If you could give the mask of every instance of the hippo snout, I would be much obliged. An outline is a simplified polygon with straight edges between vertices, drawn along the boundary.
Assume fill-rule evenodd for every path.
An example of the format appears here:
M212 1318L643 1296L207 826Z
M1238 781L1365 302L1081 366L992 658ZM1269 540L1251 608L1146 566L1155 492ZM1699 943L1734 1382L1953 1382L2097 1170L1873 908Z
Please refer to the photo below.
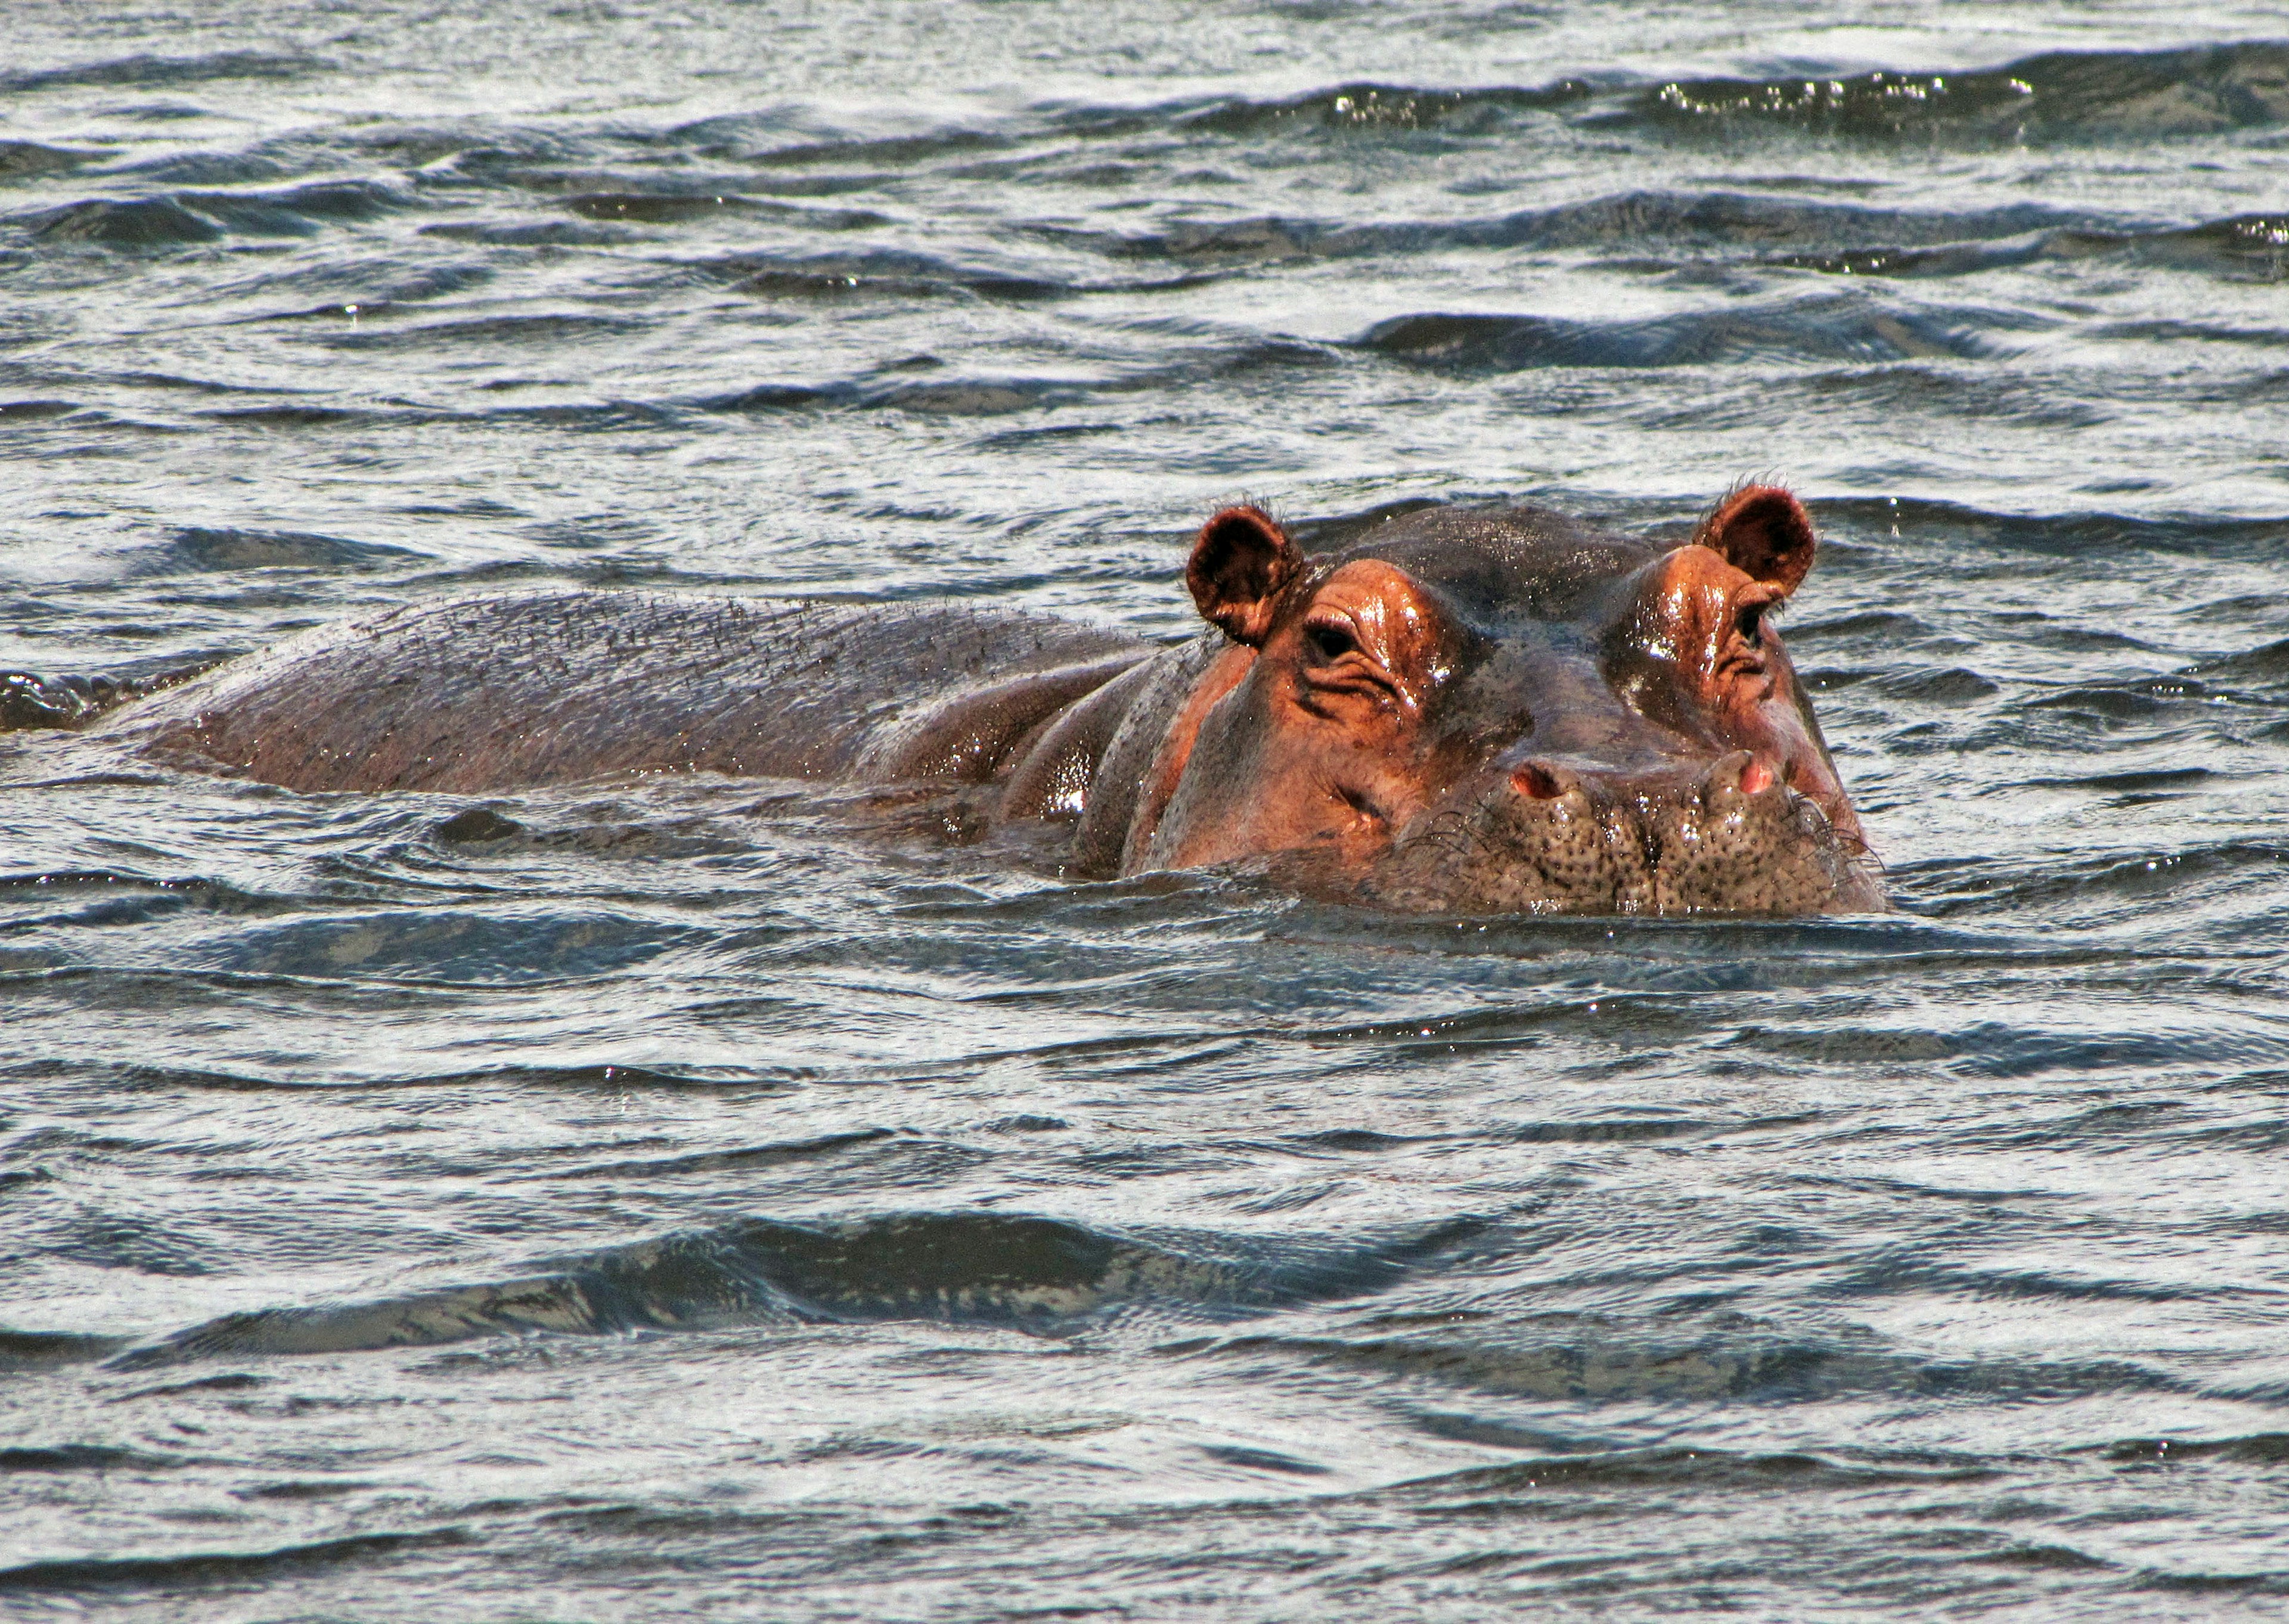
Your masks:
M1622 771L1546 756L1527 758L1496 771L1402 830L1372 885L1383 904L1424 912L1788 914L1879 910L1885 906L1877 867L1861 842L1840 834L1816 801L1788 785L1783 767L1743 749L1715 759Z

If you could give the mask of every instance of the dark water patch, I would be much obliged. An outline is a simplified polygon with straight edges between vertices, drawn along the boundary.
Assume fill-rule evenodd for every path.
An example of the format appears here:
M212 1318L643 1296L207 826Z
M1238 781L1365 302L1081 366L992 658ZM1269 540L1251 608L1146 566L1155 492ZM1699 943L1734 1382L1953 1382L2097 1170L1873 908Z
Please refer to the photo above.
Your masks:
M857 389L847 386L817 386L765 383L728 394L702 398L692 403L697 409L708 411L735 413L794 411L854 402L857 397Z
M967 380L899 385L869 393L864 403L919 415L939 417L985 417L1075 402L1084 398L1083 392L1066 385L1034 379Z
M262 406L208 409L195 414L214 424L252 429L314 432L387 427L406 427L455 420L456 413L411 407L368 408L339 407L301 403L283 403Z
M364 1480L335 1481L331 1480L290 1479L251 1486L236 1492L239 1498L248 1501L278 1502L320 1502L371 1491L381 1485Z
M372 181L343 180L312 184L274 191L195 191L178 195L179 204L219 222L230 231L245 235L304 236L330 225L369 221L408 207L410 201L387 187Z
M2253 1296L2251 1292L2205 1286L2179 1286L2123 1278L2082 1279L2035 1270L1986 1270L1898 1259L1837 1280L1830 1288L1842 1295L1889 1294L1918 1288L1946 1298L1983 1302L2028 1300L2050 1302L2148 1304L2223 1301Z
M677 225L708 219L745 217L768 219L794 228L822 231L859 230L896 224L892 218L872 210L808 208L751 196L732 189L705 192L602 192L581 194L562 200L562 207L589 220L650 225Z
M315 341L328 348L357 351L411 351L475 344L550 346L578 342L591 338L618 337L646 330L650 324L639 319L589 313L554 312L492 315L359 330L334 331L318 335Z
M570 221L448 222L420 227L420 235L451 241L508 247L613 247L644 241L643 233L625 228Z
M632 222L650 225L682 224L697 219L722 218L730 215L780 211L733 192L698 195L673 193L588 193L562 199L562 207L589 220Z
M863 170L896 171L915 169L941 159L1009 149L1018 138L998 131L948 128L925 134L817 140L769 147L746 154L748 162L769 168L805 168L823 165L854 166Z
M2205 685L2186 677L2154 677L2112 683L2083 684L2035 695L2019 701L2020 708L2098 729L2152 724L2188 704L2201 704L2208 696Z
M451 845L490 843L526 833L525 825L489 808L476 807L454 815L435 824L431 832L432 839Z
M2209 887L2265 882L2289 869L2289 848L2266 840L2229 840L2181 848L2151 848L2126 856L2114 853L2054 859L2039 864L2005 867L1990 864L1972 864L1952 875L1934 874L1940 892L1926 904L1935 915L1947 918L1967 912L2009 916L2047 911L2064 902L2087 904L2129 904L2187 896Z
M70 1444L47 1446L0 1446L0 1473L56 1473L162 1470L179 1468L187 1463L181 1459L120 1446Z
M2149 1570L2138 1575L2138 1588L2186 1596L2289 1596L2289 1572L2164 1572Z
M1421 256L1457 250L1554 252L1574 249L1628 252L1639 271L1678 269L1675 259L1644 257L1653 251L1734 251L1765 256L1849 253L1872 242L1956 249L1967 243L2020 238L2044 229L2104 228L2105 218L2033 203L1970 211L1917 211L1749 193L1639 190L1477 219L1349 224L1288 216L1187 222L1156 232L1124 237L1040 227L1039 235L1119 257L1236 265L1304 259Z
M50 400L17 400L0 402L0 426L10 426L66 416L84 409L76 402Z
M242 294L275 292L301 294L323 290L328 296L315 305L299 303L225 319L232 325L259 325L282 321L360 319L397 313L392 307L447 297L485 285L494 277L493 267L481 263L436 264L411 267L397 260L386 259L368 262L344 262L262 278L234 291Z
M779 1095L816 1077L810 1070L733 1067L682 1071L618 1063L582 1065L508 1065L427 1074L383 1069L370 1076L315 1074L299 1066L266 1073L150 1065L92 1064L79 1072L92 1087L117 1094L250 1094L377 1090L446 1096L474 1095L514 1096L523 1091L629 1097L647 1093L712 1095L733 1102Z
M2183 683L2189 695L2215 692L2253 698L2277 699L2289 686L2289 638L2284 638L2242 653L2194 665L2176 680ZM2289 525L2283 526L2284 534L2289 536Z
M1283 134L1302 131L1382 133L1433 130L1456 138L1489 137L1506 130L1519 115L1579 106L1594 93L1589 81L1567 77L1540 87L1488 87L1463 90L1424 89L1369 82L1352 83L1278 100L1226 100L1204 107L1168 109L1168 123L1178 130L1241 138ZM1127 133L1130 121L1121 120L1109 126L1092 123L1085 127L1093 134Z
M2027 787L2080 789L2102 793L2127 793L2166 790L2191 789L2219 776L2210 769L2197 766L2026 779Z
M132 1342L133 1338L57 1331L26 1331L0 1327L0 1372L34 1373L60 1366L96 1363Z
M1921 641L1934 635L1934 630L1916 616L1900 609L1866 609L1823 620L1789 624L1786 633L1791 645L1802 645L1831 639L1873 639L1890 643ZM1833 504L1823 502L1820 509L1824 515Z
M161 1383L135 1389L114 1396L106 1402L113 1404L124 1404L160 1397L173 1397L191 1393L235 1393L256 1390L269 1384L272 1378L247 1373L227 1373L183 1381Z
M1939 667L1894 678L1879 679L1878 685L1889 697L1915 703L1952 707L1968 705L2000 693L1999 684L1976 672L1959 667Z
M1477 1230L1472 1223L1448 1223L1378 1243L1320 1246L1195 1235L1150 1239L1118 1236L1066 1221L1001 1213L948 1212L800 1224L757 1218L572 1257L531 1277L329 1308L274 1310L229 1315L114 1357L113 1366L131 1370L194 1358L347 1352L540 1333L594 1335L635 1330L692 1330L786 1318L823 1320L927 1319L1056 1332L1113 1309L1145 1306L1192 1316L1228 1317L1378 1290Z
M142 54L63 67L0 74L0 92L26 92L60 88L90 87L162 87L224 80L276 81L304 77L335 66L324 59L298 54L243 51L226 51L186 57Z
M2127 1439L2103 1446L2103 1457L2112 1462L2132 1466L2168 1466L2194 1461L2213 1460L2269 1467L2289 1465L2289 1433L2267 1432L2224 1438L2148 1437Z
M2289 214L2253 214L2174 227L2110 228L2086 225L2040 232L2013 242L1949 243L1924 248L1891 245L1783 254L1772 258L1775 265L1834 275L1903 278L1962 276L1999 268L2102 258L2160 267L2205 272L2229 279L2277 282L2289 274ZM2100 337L2158 337L2167 330L2152 323L2131 323L2103 330Z
M1637 93L1625 110L1599 120L1703 137L1747 129L1768 128L1887 143L1905 139L1973 146L2020 144L2031 141L2146 140L2272 126L2289 121L2289 44L2261 41L2157 52L2062 52L2026 58L1998 68L1954 73L1875 72L1845 78L1809 73L1783 78L1676 80Z
M869 383L853 380L818 386L766 384L690 402L698 410L723 413L779 413L836 408L864 408L899 411L929 417L969 418L998 416L1033 409L1080 403L1094 391L1072 383L1034 378L967 378L911 382Z
M237 975L291 977L299 980L387 979L405 984L533 986L590 979L650 961L703 935L690 928L660 925L610 912L538 914L443 909L299 919L235 932L189 956L195 963Z
M150 250L172 248L213 242L226 235L221 226L167 197L124 202L91 200L20 219L40 239L52 243L85 243L121 250Z
M1823 410L1844 400L1867 412L1921 411L1942 413L1953 419L2011 423L2037 428L2076 429L2099 426L2119 414L2086 396L2063 399L2054 384L1999 374L1990 366L1973 369L1902 361L1876 368L1814 372L1776 386L1765 382L1744 393L1738 411L1745 420L1770 419L1776 396L1799 395ZM1710 418L1706 402L1647 415L1649 426L1683 427Z
M496 407L471 415L476 420L504 424L524 424L578 432L612 433L624 431L673 430L687 426L687 410L678 404L622 399L541 405ZM578 529L556 533L578 535Z
M428 561L426 554L394 545L305 532L228 528L183 527L174 532L173 539L147 568L152 573L217 573L259 569L371 570Z
M1900 307L1887 309L1863 299L1814 296L1753 307L1694 312L1634 321L1598 322L1534 315L1409 314L1377 322L1357 340L1360 346L1415 365L1456 372L1503 372L1547 367L1651 368L1848 359L1890 361L1913 356L1979 357L1992 354L1992 344L1979 330L1998 325L1992 314Z
M1971 275L1991 270L2024 266L2051 256L2065 239L2047 235L2016 241L1947 243L1934 247L1872 246L1775 255L1768 262L1780 267L1837 275L1903 278L1942 278Z
M1209 1445L1201 1446L1201 1453L1214 1461L1248 1470L1304 1477L1326 1477L1334 1469L1280 1452L1249 1446Z
M621 1179L672 1177L690 1174L767 1167L832 1157L846 1150L896 1137L893 1130L879 1127L825 1135L808 1140L691 1153L673 1157L591 1164L534 1176L572 1179Z
M1783 1405L1871 1395L1912 1397L2033 1399L2181 1390L2181 1382L2127 1360L2062 1364L2008 1359L1951 1361L1847 1342L1795 1338L1751 1325L1695 1336L1627 1328L1553 1314L1492 1332L1459 1325L1442 1335L1323 1337L1241 1334L1165 1345L1168 1355L1253 1365L1270 1357L1405 1385L1427 1381L1466 1391L1567 1403L1703 1403L1722 1399Z
M2059 1074L2120 1075L2205 1064L2244 1065L2279 1061L2289 1050L2289 1039L2256 1036L2245 1031L2205 1032L2179 1028L2153 1035L2130 1034L2102 1036L2024 1030L2000 1023L1983 1023L1964 1034L1950 1069L1967 1078L2027 1079ZM2120 865L2091 888L2132 894L2143 864ZM1982 1129L1969 1134L1974 1144L2029 1143L2041 1137L2029 1131ZM2162 880L2142 888L2148 891L2168 888L2175 878L2166 873L2175 864L2157 864ZM2098 1137L2110 1141L2118 1118L2102 1118L2110 1131ZM2156 871L2145 870L2143 878L2153 881ZM2051 1124L2050 1133L2063 1132L2059 1124Z
M1830 497L1812 505L1822 525L1867 537L1894 535L1967 555L2022 553L2086 559L2137 559L2158 553L2213 560L2270 557L2289 542L2289 518L2252 518L2221 515L2151 516L2103 512L2013 513L1982 510L1962 504L1923 498Z
M466 1544L467 1534L456 1528L423 1532L353 1535L249 1552L215 1551L146 1557L126 1556L32 1562L0 1569L0 1595L66 1595L151 1589L170 1591L209 1586L238 1586L280 1580L346 1565L363 1565L404 1552Z
M2109 323L2086 330L2090 338L2133 342L2168 343L2189 342L2247 346L2263 349L2289 351L2289 329L2237 327L2219 322L2191 321L2177 318L2156 318Z
M1431 1498L1480 1501L1525 1493L1632 1487L1671 1487L1714 1493L1783 1491L1851 1492L1897 1485L1922 1485L1989 1482L2006 1475L1999 1464L1974 1456L1931 1452L1762 1452L1706 1448L1660 1447L1549 1455L1450 1472L1410 1482L1384 1493L1413 1499Z
M68 171L102 157L101 153L49 146L28 140L0 139L0 183Z
M1068 297L1077 290L1061 282L972 269L927 255L883 249L863 253L786 257L737 255L707 261L700 268L712 276L730 282L737 291L764 299L806 301L872 298L908 299L919 296L965 294L989 300L1024 303Z

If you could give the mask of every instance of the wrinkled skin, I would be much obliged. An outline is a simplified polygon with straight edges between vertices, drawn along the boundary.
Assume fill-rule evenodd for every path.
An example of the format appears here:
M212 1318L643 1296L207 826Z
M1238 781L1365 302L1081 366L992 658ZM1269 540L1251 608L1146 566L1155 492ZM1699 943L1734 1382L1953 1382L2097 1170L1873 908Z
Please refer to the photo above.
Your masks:
M1185 577L1209 632L1173 649L1047 617L953 608L794 605L573 592L449 601L317 632L112 714L92 732L156 760L305 789L482 792L602 776L698 771L981 792L1001 826L1070 830L1067 872L1109 875L1256 860L1298 888L1416 912L1799 913L1882 909L1878 872L1771 618L1809 569L1816 543L1804 511L1784 490L1752 486L1728 495L1685 545L1667 548L1593 530L1543 509L1424 510L1386 521L1314 559L1257 508L1229 508L1203 526Z
M1806 913L1881 908L1874 864L1771 617L1809 570L1815 545L1809 521L1787 492L1755 486L1730 495L1684 545L1660 552L1535 510L1413 514L1313 566L1260 513L1240 509L1212 521L1192 577L1203 613L1254 655L1201 721L1183 776L1157 819L1140 808L1128 866L1184 867L1277 850L1297 879L1413 911Z

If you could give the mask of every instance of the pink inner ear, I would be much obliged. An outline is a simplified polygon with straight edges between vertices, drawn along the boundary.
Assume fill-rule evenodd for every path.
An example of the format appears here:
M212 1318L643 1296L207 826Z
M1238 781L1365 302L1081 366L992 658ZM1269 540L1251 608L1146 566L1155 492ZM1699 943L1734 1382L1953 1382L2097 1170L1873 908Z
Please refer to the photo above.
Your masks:
M1239 642L1259 646L1271 627L1277 600L1302 568L1302 552L1270 516L1251 506L1220 511L1203 526L1186 569L1187 584L1203 617Z
M1711 548L1751 577L1778 585L1784 593L1792 592L1809 570L1816 547L1816 538L1809 517L1792 494L1778 487L1752 485L1734 493L1698 528L1693 540Z

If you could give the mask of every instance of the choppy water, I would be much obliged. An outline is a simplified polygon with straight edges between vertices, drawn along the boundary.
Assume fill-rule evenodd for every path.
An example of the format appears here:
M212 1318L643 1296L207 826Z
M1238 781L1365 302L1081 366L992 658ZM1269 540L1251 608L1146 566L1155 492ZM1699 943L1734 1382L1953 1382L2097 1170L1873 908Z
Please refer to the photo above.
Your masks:
M1181 539L1214 501L1252 493L1300 520L1422 497L1527 497L1639 525L1679 521L1743 474L1791 482L1829 538L1788 633L1902 905L1894 918L1791 924L1404 921L1302 903L1212 875L1067 888L969 849L885 848L822 808L748 784L595 789L473 803L48 774L32 749L0 797L0 1613L183 1620L1620 1615L2244 1617L2289 1596L2289 1028L2281 922L2289 895L2289 46L2267 7L1897 7L1875 26L1795 5L1024 4L89 5L17 3L0 50L0 667L87 678L149 675L409 598L540 579L1021 602L1182 632Z

